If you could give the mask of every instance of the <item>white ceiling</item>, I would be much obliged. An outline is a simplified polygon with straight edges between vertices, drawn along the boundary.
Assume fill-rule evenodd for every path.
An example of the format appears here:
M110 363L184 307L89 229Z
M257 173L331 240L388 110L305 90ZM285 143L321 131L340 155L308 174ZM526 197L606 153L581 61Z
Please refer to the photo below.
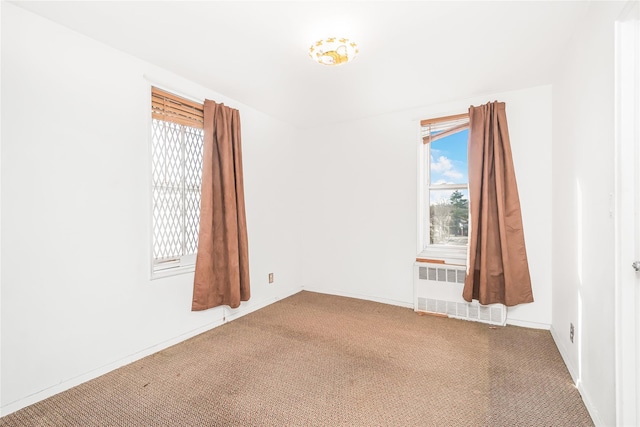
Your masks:
M95 2L17 1L18 5L116 48L176 73L224 95L302 128L323 125L474 96L550 83L554 65L588 7L588 1L474 2L395 1L373 2L242 1L156 2ZM333 35L348 37L359 43L360 53L354 62L336 67L321 66L308 58L307 49L314 40Z

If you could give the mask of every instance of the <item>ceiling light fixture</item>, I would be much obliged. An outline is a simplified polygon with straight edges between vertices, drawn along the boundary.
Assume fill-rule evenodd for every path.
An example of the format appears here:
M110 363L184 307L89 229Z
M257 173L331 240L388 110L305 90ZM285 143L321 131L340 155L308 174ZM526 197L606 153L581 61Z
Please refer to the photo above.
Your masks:
M346 38L331 37L315 42L309 49L309 56L314 60L321 64L326 65L333 66L349 62L355 58L359 51L357 44Z

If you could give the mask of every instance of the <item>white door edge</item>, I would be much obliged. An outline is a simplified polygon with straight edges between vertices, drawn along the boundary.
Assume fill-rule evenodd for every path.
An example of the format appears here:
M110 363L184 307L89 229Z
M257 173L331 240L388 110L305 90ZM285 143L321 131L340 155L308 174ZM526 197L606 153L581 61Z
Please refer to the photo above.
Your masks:
M640 257L640 143L639 138L640 94L640 8L637 2L629 2L621 17L616 23L616 142L616 186L615 190L616 276L615 284L616 300L615 338L616 346L616 426L636 426L640 423L638 386L640 386L640 340L637 335L640 331L639 317L640 280L631 265Z

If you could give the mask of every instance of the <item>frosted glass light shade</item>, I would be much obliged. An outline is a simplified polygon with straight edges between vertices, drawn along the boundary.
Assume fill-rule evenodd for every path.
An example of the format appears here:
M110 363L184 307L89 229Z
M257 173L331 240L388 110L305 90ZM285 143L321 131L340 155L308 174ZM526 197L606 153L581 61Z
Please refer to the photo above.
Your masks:
M331 66L342 64L351 61L355 58L359 51L357 44L349 39L345 38L330 37L325 39L320 40L311 45L309 49L309 56L318 63Z

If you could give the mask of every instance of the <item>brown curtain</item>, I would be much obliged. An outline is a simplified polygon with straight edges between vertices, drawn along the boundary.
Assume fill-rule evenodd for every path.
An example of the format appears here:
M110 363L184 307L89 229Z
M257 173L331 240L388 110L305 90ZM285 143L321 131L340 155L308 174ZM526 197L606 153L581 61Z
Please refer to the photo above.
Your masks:
M510 306L533 302L533 298L522 224L521 211L507 125L505 103L493 102L482 106L469 108L469 153L468 157L469 175L470 219L469 263L462 297L467 301L477 299L482 304L500 303Z
M241 301L247 301L250 297L247 230L245 213L241 151L241 139L239 111L206 99L204 105L204 140L199 241L196 262L192 311L202 310L221 305L227 305L233 308L239 307Z

